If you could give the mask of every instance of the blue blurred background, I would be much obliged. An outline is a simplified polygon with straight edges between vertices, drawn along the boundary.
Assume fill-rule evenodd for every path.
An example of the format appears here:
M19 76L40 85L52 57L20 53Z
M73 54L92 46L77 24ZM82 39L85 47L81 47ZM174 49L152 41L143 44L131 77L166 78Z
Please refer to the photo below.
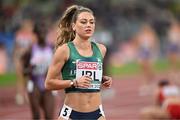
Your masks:
M157 37L157 43L159 48L157 49L155 57L159 59L166 58L167 54L168 38L168 30L170 29L170 25L175 21L177 21L179 25L180 13L180 0L145 0L141 1L137 0L112 0L108 1L100 0L0 0L0 43L5 46L7 56L5 64L1 63L0 66L3 66L5 70L1 70L1 74L5 72L13 71L12 57L14 45L15 38L15 34L23 20L24 19L30 19L34 22L39 21L45 22L47 27L50 28L54 23L58 21L66 7L72 4L84 5L90 8L94 11L97 20L95 38L98 38L98 41L103 42L107 45L112 57L110 61L119 64L132 60L136 60L135 56L135 52L132 44L134 37L140 29L143 24L147 24L151 26ZM126 59L121 56L126 55ZM113 59L115 55L115 59Z

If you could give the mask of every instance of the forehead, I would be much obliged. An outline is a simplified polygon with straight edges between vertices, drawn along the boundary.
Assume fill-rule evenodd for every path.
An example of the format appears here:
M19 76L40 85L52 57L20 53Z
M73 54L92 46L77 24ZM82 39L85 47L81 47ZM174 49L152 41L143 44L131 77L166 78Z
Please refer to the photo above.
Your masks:
M78 18L78 20L85 19L93 19L94 21L94 17L92 13L88 12L81 12L78 16L77 20Z

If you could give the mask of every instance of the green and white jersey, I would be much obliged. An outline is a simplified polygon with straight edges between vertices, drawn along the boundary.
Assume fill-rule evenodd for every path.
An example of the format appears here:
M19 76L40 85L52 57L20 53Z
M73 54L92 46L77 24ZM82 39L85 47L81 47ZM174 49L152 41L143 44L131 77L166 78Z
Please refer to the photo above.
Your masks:
M85 57L80 55L74 45L73 42L69 42L67 43L70 50L70 55L68 60L64 65L62 69L62 76L64 80L70 80L77 79L84 75L88 75L92 78L91 87L84 89L86 88L75 88L69 87L71 88L66 88L65 91L66 93L71 92L95 92L100 91L100 89L102 78L103 70L102 66L103 58L99 48L96 43L92 42L91 43L93 51L93 55L89 57Z

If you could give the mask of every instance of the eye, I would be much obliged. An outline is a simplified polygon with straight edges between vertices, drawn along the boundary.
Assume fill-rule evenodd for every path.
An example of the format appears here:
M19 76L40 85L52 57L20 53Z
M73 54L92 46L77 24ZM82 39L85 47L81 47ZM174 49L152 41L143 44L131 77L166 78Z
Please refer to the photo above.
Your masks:
M88 23L86 21L81 21L80 23L84 24Z
M90 24L94 24L95 22L94 21L90 21Z

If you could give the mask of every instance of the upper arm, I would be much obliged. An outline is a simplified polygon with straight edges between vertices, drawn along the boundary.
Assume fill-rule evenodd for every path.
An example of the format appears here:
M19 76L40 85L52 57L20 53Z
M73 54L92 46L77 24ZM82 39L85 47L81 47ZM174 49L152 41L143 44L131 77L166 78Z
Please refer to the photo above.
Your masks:
M103 58L104 58L107 50L108 49L104 46L106 45L100 44L98 44L98 46L101 52Z
M52 61L52 62L49 67L47 75L47 80L54 79L60 79L61 77L61 70L67 60L68 60L69 56L69 49L67 45L68 44L63 44L65 45L60 46L56 51L54 54Z

